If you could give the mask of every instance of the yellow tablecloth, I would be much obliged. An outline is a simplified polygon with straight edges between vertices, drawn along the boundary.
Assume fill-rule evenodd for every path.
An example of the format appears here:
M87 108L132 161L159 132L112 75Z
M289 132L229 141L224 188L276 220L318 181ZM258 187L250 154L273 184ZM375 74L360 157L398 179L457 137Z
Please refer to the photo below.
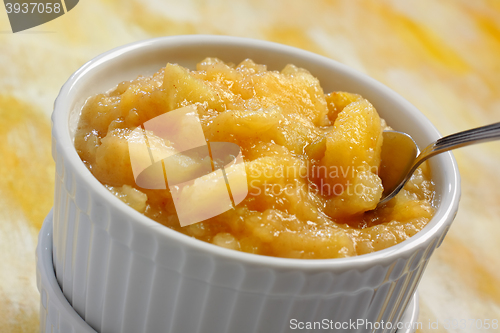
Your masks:
M234 35L270 40L299 47L330 57L362 71L391 87L423 111L444 135L500 120L500 0L467 0L307 1L291 0L201 1L82 0L73 10L55 20L24 32L12 34L5 11L0 6L0 332L37 332L39 295L36 288L34 252L41 223L53 204L54 165L50 152L50 113L59 89L71 73L92 57L121 44L156 36L197 33ZM469 327L464 330L445 329L446 320L455 319L500 320L500 176L500 142L461 149L455 153L461 171L463 196L456 220L444 242L431 260L419 288L421 333L493 331Z

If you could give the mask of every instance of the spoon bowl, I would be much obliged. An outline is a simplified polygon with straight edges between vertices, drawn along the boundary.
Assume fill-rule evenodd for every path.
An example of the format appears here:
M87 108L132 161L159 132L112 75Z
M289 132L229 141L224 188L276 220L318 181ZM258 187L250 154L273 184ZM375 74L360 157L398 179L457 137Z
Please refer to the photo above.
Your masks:
M384 189L383 198L385 198L403 181L405 176L407 175L420 152L417 145L411 136L405 133L396 131L383 131L383 145L381 155L381 161L379 173Z

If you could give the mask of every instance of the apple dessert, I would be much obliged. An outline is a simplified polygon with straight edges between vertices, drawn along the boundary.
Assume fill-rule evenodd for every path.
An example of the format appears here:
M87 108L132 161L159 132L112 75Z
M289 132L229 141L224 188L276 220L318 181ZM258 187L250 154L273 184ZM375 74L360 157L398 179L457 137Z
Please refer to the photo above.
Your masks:
M384 189L379 174L383 141L382 132L389 128L369 101L354 93L337 91L325 93L318 80L306 70L289 64L280 71L267 70L266 66L247 59L236 65L213 58L207 58L198 63L194 71L170 62L155 74L120 83L109 91L89 98L82 109L74 144L80 157L92 174L113 194L126 204L160 224L197 239L230 249L263 255L291 258L318 259L356 256L380 250L402 242L422 229L432 219L434 189L429 168L425 162L414 174L403 190L391 202L376 208ZM206 147L195 153L187 153L182 142L169 139L145 123L179 109L188 110L195 115L195 127L182 122L162 121L164 126L187 142L196 136ZM216 188L215 183L199 181L229 163L214 157L214 143L229 142L238 148L244 166L224 173L226 183ZM169 168L167 158L176 175L167 172L160 185L146 186L139 180L133 159L144 155L145 168L149 157L156 160L160 174ZM222 212L186 226L180 219L180 215L221 206ZM237 189L228 185L236 172L247 182L240 182ZM141 156L130 147L147 147ZM190 186L179 187L190 179ZM227 189L229 196L220 196Z

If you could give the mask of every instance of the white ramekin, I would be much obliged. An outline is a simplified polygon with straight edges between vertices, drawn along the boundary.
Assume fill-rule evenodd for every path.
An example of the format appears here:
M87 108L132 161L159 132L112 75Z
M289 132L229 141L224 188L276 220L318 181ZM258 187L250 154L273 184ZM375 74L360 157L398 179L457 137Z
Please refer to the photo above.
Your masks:
M460 194L459 175L455 161L449 152L432 158L430 162L436 187L436 215L423 230L405 242L379 252L346 259L306 260L266 257L229 250L190 238L158 224L124 204L97 181L80 160L73 145L73 137L80 110L87 97L109 89L121 81L153 73L170 62L193 68L195 63L208 56L236 63L246 58L268 65L268 69L280 69L289 63L306 68L319 79L325 91L342 90L361 94L370 101L393 128L409 133L421 147L441 137L434 126L412 105L389 88L361 73L327 58L298 49L273 43L236 37L191 35L160 38L138 42L114 49L90 61L72 75L62 88L56 101L53 116L53 156L56 163L56 183L54 215L54 262L57 279L66 297L76 310L93 328L102 333L175 332L240 332L289 332L291 319L305 322L326 319L338 322L361 319L372 322L397 323L416 288L430 256L443 239L457 211ZM391 332L391 329L379 329L374 332Z
M38 243L36 251L37 265L37 286L40 293L40 333L96 333L75 311L64 296L56 278L53 265L52 251L53 245L53 214L51 210L45 219L38 237ZM417 291L409 303L405 312L400 320L400 328L396 333L415 333L418 326L419 302Z

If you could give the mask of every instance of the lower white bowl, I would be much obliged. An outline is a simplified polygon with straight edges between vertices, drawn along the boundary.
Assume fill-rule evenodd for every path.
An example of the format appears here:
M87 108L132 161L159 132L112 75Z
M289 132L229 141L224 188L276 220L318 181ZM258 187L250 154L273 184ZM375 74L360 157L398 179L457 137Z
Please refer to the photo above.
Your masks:
M52 210L47 216L40 231L38 239L38 244L36 252L37 260L37 284L40 294L40 333L97 333L80 317L67 300L63 294L57 281L55 276L52 257L53 225L53 214ZM414 333L418 326L419 302L418 294L416 291L400 321L396 333ZM205 332L208 333L218 333L216 332Z
M52 247L53 239L53 213L52 209L45 219L38 237L38 243L36 251L37 265L36 273L37 275L37 286L40 293L40 333L96 333L76 312L64 296L58 283L55 276L52 257L53 253Z

